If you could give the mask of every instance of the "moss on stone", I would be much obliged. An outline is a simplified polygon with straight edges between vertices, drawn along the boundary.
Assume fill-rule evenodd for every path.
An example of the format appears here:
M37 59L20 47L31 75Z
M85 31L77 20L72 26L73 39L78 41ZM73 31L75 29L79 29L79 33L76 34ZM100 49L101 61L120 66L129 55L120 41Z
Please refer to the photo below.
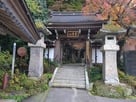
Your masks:
M107 31L114 32L118 32L124 30L120 25L110 19L107 24L103 25L102 29Z
M44 22L38 21L35 22L37 28L40 29L44 28L45 27L43 23Z
M92 94L105 97L116 98L126 98L132 95L132 90L130 86L124 85L109 85L102 83L104 82L98 81L94 83L93 87L92 91L91 89Z

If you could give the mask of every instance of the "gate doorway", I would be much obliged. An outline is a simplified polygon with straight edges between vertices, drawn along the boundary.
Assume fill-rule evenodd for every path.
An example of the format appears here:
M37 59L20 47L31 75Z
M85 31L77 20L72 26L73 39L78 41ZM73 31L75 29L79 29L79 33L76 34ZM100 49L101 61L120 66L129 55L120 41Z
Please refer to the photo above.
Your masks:
M92 47L91 39L94 40L95 38L95 36L93 35L97 34L97 33L102 26L102 24L107 23L107 20L100 19L96 14L92 13L85 15L81 12L52 12L52 16L51 17L48 21L47 27L52 33L52 35L49 35L48 38L55 42L54 47L55 45L54 60L54 61L60 64L67 63L80 63L84 61L87 66L91 66L92 62Z
M63 45L63 55L62 62L63 64L76 63L83 63L85 60L85 44L82 40L82 42L73 42L69 41L71 42L64 42Z

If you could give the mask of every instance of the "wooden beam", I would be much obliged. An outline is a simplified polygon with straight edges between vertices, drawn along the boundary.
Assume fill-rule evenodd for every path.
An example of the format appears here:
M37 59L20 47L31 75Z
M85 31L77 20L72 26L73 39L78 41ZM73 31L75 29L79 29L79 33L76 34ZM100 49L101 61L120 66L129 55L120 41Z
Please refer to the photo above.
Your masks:
M81 35L80 33L79 37L75 37L71 38L73 37L69 38L66 36L68 35L60 35L59 38L63 40L63 39L72 39L70 40L74 39L78 40L83 39L81 40L86 40L86 36L88 35Z
M92 30L88 29L88 37L87 35L88 39L87 37L88 41L90 39L90 35L91 31Z
M1 25L0 26L0 34L2 35L6 35L7 33L5 28Z
M27 19L29 18L26 18L26 13L25 15L24 11L21 6L19 2L15 0L14 1L10 0L7 2L8 9L9 8L10 8L13 15L15 15L15 16L19 22L20 22L22 27L23 27L24 30L25 28L25 32L23 33L27 33L27 37L28 35L30 39L34 40L34 36L31 36L35 33L31 31L32 29L32 25L30 25L28 20Z
M81 34L81 29L79 29L79 34Z
M2 5L0 9L0 14L2 19L2 16L4 21L3 24L8 28L9 25L10 27L9 29L15 33L17 32L13 30L16 30L11 28L15 28L10 26L13 25L13 26L17 27L18 31L21 30L19 31L23 33L19 33L20 38L22 38L27 41L34 43L36 43L37 40L40 39L40 34L39 36L37 29L36 31L36 27L33 21L32 20L28 10L27 11L28 7L27 9L25 2L22 0L2 0L0 1ZM28 39L25 39L26 38Z
M95 21L90 21L86 22L88 21L82 22L73 22L75 23L71 22L49 22L48 25L88 25L86 24L91 25L102 25L103 23L107 23L107 20L99 20L97 21L93 20Z
M15 23L12 21L15 19L11 19L8 15L7 17L6 13L2 12L0 15L0 22L4 24L3 25L7 26L5 27L7 28L13 32L14 32L15 36L20 37L18 38L27 39L24 41L28 41L31 40L22 33L24 33L23 28L22 29L20 24L17 24L17 22ZM5 21L6 21L6 22L5 23ZM15 33L15 31L16 31L16 32Z
M65 30L67 29L64 29L64 33L65 35L67 31Z
M58 38L59 34L58 36L58 32L55 28L56 38L57 40Z
M36 33L33 29L32 24L28 23L31 21L29 21L27 16L25 12L24 13L24 9L23 11L22 8L19 2L12 1L10 0L10 2L13 6L14 9L17 13L20 18L21 21L19 22L23 22L22 26L23 24L25 29L28 29L29 32L34 36L34 33ZM30 36L31 36L31 35L30 34Z
M60 40L56 40L55 45L54 58L55 62L60 63L61 61L61 45Z
M2 24L6 26L10 31L14 32L15 36L20 37L18 38L27 39L24 41L28 41L30 39L28 38L23 34L24 33L20 31L19 28L11 23L11 24L7 22L5 22L1 19L0 18L0 22L2 22ZM8 24L8 28L7 26Z
M70 29L80 29L78 28L83 29L92 29L90 30L95 29L100 29L102 27L100 26L86 26L79 25L75 26L47 26L48 29L52 29L52 30L57 29L61 30L59 29L67 29L65 30Z

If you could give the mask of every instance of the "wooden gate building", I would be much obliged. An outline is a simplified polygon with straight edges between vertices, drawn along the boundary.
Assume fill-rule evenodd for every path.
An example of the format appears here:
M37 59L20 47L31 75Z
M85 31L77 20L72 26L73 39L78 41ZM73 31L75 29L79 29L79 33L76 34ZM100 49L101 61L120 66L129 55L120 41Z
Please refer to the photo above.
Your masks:
M54 45L54 60L59 63L79 63L84 62L88 65L90 65L93 63L91 62L98 63L98 52L100 53L99 49L102 44L101 42L96 40L94 37L100 29L101 28L103 23L106 23L106 20L101 20L103 19L98 18L97 14L93 14L93 13L86 15L85 15L81 12L52 12L51 18L50 18L48 22L47 27L52 33L53 34L49 36L49 40L50 39L55 42ZM102 58L102 53L101 56ZM48 44L47 45L48 47Z

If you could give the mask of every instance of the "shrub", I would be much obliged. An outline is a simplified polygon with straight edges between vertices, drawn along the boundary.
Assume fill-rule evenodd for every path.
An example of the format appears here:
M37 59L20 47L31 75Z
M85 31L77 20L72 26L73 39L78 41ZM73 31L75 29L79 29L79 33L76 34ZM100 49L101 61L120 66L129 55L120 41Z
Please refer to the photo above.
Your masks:
M132 94L132 90L130 86L127 86L123 85L125 86L119 85L115 86L111 85L107 85L100 81L96 81L93 86L92 94L93 93L95 95L107 97L114 98L125 98L131 95Z
M9 69L10 69L10 68L12 61L12 57L8 51L4 51L6 52L0 52L0 68L1 70L5 70L5 71Z
M44 59L44 73L53 73L54 70L57 66L58 65L54 62L50 60L46 59Z
M24 74L20 73L18 69L16 69L13 78L11 78L9 82L9 86L4 90L0 90L1 94L0 92L0 98L8 98L15 99L19 102L21 102L21 100L25 98L39 93L44 91L48 89L48 83L52 76L52 74L45 74L40 78L37 80L33 80L29 78Z
M10 68L12 61L12 57L8 51L4 51L6 52L0 52L0 88L2 85L3 77L6 72L9 72L9 69L12 69Z
M101 79L101 81L99 80L95 77L93 77L97 80L94 81L93 87L91 91L92 94L100 96L115 98L136 98L136 77L127 75L123 72L119 70L118 73L119 71L119 78L121 83L126 83L124 84L114 86L116 85L108 85L103 83ZM97 71L97 68L94 70Z
M29 60L28 55L27 55L23 57L16 56L16 68L19 68L19 71L23 73L27 74L28 70L28 58Z
M98 80L102 80L102 67L100 66L94 66L90 68L89 71L89 78L91 82L94 82Z
M136 77L135 76L131 76L126 74L123 72L119 70L118 73L119 71L119 78L121 82L129 85L132 86L133 90L133 94L136 95Z

